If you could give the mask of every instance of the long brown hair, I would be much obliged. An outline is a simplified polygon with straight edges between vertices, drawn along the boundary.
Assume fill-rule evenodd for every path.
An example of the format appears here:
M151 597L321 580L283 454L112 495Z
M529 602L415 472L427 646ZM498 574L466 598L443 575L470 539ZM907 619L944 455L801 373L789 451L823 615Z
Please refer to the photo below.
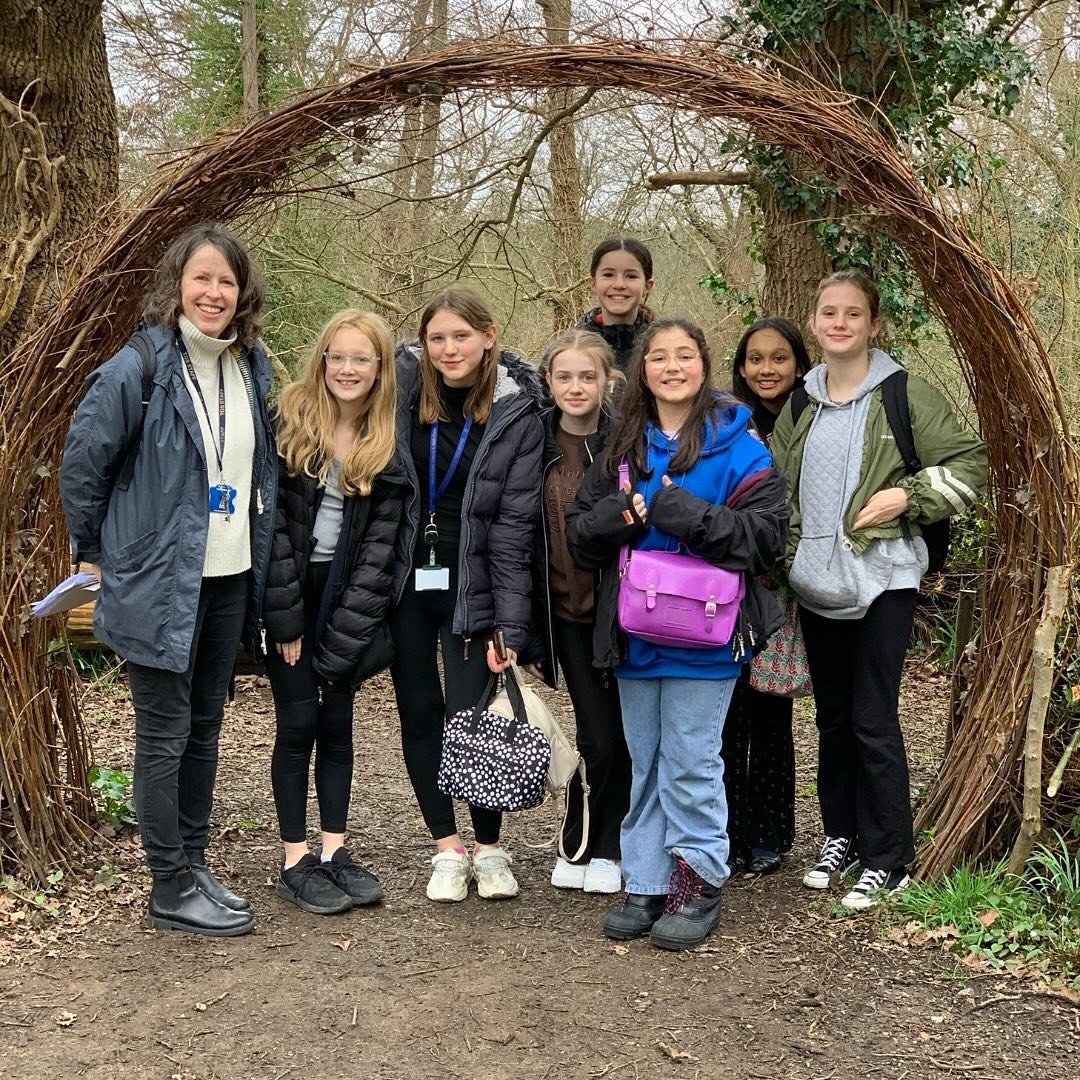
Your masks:
M307 363L303 376L282 391L278 406L281 421L277 438L279 453L290 476L297 476L302 472L325 485L334 456L334 433L341 411L325 380L325 354L337 333L346 326L362 333L374 346L379 365L375 383L365 398L354 422L354 440L352 448L342 464L340 479L341 489L347 495L369 495L375 478L389 463L395 451L395 424L397 389L393 337L387 324L379 315L347 308L333 316L323 329Z
M733 403L736 399L713 389L711 355L703 330L688 319L676 316L657 319L642 330L637 339L632 360L627 375L627 386L620 403L620 415L609 443L605 469L607 476L616 478L621 457L627 457L638 477L652 476L645 464L645 432L649 423L659 425L659 416L654 395L646 383L644 358L654 338L662 332L676 329L688 334L701 355L703 375L702 384L692 402L688 415L679 431L678 448L668 467L671 473L684 473L690 470L700 457L703 430L712 413Z
M419 364L420 380L419 420L423 424L449 420L440 393L441 376L431 360L427 346L427 328L432 319L441 311L448 311L460 317L473 329L483 333L493 329L495 324L489 308L473 289L461 284L453 284L438 292L431 300L422 314L419 329L421 352ZM465 412L478 423L486 423L493 404L497 376L499 350L497 336L491 347L485 350L478 369L478 377L466 399Z

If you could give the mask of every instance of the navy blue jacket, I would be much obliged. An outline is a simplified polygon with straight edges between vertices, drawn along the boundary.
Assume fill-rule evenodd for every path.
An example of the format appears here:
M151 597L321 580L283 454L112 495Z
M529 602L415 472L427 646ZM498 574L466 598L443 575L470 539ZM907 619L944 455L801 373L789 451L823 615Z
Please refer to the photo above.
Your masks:
M142 391L141 366L136 348L129 343L88 377L84 396L67 437L59 479L61 496L76 560L99 564L102 577L94 618L95 636L124 658L149 667L178 672L187 670L194 633L209 526L208 475L203 439L172 330L156 325L146 328L156 350L156 370L130 486L125 490L113 486L130 440L140 424ZM260 608L271 546L277 486L277 457L266 403L272 368L263 349L245 350L254 385L253 415L255 442L250 513L252 577L243 637L244 646L254 658L262 654L259 642Z

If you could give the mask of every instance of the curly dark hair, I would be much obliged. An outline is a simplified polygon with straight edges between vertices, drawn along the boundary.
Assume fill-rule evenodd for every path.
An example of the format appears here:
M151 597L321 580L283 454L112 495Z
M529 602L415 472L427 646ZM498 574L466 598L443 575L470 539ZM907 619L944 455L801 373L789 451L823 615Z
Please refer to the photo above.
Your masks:
M797 325L789 319L777 316L767 316L752 323L743 334L735 350L732 365L732 389L735 396L752 408L756 408L760 403L758 397L750 388L741 370L745 363L750 338L759 330L773 330L786 340L792 351L796 369L796 385L799 385L808 373L812 365L803 337Z
M265 302L266 288L264 278L254 263L245 245L233 232L214 222L203 222L186 230L171 243L155 268L153 280L143 300L143 316L146 321L172 329L177 328L181 299L181 281L186 264L200 248L209 244L220 252L236 276L239 289L237 307L232 326L241 345L250 348L256 344L262 327L261 313Z

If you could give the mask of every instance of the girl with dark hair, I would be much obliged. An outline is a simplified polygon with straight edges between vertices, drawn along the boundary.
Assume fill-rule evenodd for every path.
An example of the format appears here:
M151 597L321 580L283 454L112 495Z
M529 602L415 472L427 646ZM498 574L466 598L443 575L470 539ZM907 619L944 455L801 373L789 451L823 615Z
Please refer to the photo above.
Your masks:
M553 887L615 894L622 888L619 831L629 803L630 763L623 733L618 691L613 672L591 666L591 643L595 618L595 575L574 565L566 543L565 513L576 497L587 468L601 455L610 424L605 398L613 380L620 378L614 368L611 350L601 336L575 328L556 337L547 347L542 365L555 404L545 415L546 438L544 458L543 517L536 544L540 571L533 612L543 631L542 661L527 668L554 688L561 669L574 709L578 748L586 766L587 793L577 773L571 781L559 843L560 855L550 876Z
M490 672L503 671L529 641L532 541L539 512L544 434L539 414L544 391L537 371L513 352L499 350L495 322L481 298L470 288L454 284L434 296L421 316L419 349L398 348L399 404L397 438L411 488L401 538L390 627L398 652L391 671L401 722L405 762L423 817L437 845L426 895L435 902L464 901L472 877L483 899L510 898L518 893L509 855L500 845L501 814L479 807L470 807L476 845L470 858L458 833L452 800L436 786L446 717L475 706L487 686ZM491 644L497 630L503 633L508 660L500 660ZM440 644L444 683L439 680Z
M142 840L153 879L147 925L214 936L243 934L253 926L249 902L220 884L205 863L225 697L241 637L250 653L260 656L259 619L274 518L277 481L276 453L266 405L271 379L270 361L257 339L266 288L239 238L213 222L188 229L165 252L145 301L146 327L91 376L66 442L59 484L76 560L95 564L101 583L94 619L96 637L125 658L135 713L134 795ZM143 398L144 361L139 348L151 351L152 391Z
M760 692L751 687L749 666L740 673L725 725L723 749L733 869L745 869L752 873L771 873L781 866L781 853L790 849L795 837L795 757L792 730L792 699ZM735 395L753 410L753 426L768 445L776 419L786 400L810 369L810 360L798 327L788 319L767 316L748 327L737 345L732 366L732 384Z
M578 328L600 334L611 348L619 371L625 374L630 364L636 339L653 316L646 302L653 285L653 263L651 253L645 244L635 238L615 236L604 240L592 253L589 283L599 305L585 314L578 323Z
M390 665L393 652L384 620L391 602L396 540L408 492L404 467L396 457L395 418L397 404L393 337L381 317L349 308L332 317L321 333L301 379L283 390L279 403L278 447L281 459L278 508L263 614L269 643L267 665L274 696L277 730L270 772L283 849L276 893L310 913L327 914L378 901L384 895L376 876L354 862L344 844L353 772L353 701L358 684ZM308 850L306 813L312 751L322 834L321 857Z
M702 330L684 319L663 318L647 326L638 343L618 421L603 458L591 468L567 517L568 545L579 567L601 571L593 645L595 666L616 668L626 738L632 761L631 803L620 834L627 895L605 920L603 932L613 939L628 939L650 932L653 943L672 950L695 947L714 929L720 917L721 887L729 875L726 801L720 752L723 724L735 682L743 666L781 620L776 601L752 579L767 572L782 551L788 514L783 480L773 468L767 448L749 431L750 409L712 389L710 355ZM622 633L617 622L619 549L625 545L637 551L685 551L710 563L746 575L746 595L731 639L719 645L677 646Z
M793 513L784 566L796 596L813 686L819 742L817 787L825 836L818 861L802 878L807 888L829 889L857 862L863 867L858 882L844 894L840 904L856 911L908 885L908 866L915 856L907 758L897 710L901 675L911 630L918 587L929 560L921 528L975 505L986 483L985 445L961 426L944 396L924 380L906 374L887 354L869 344L881 329L878 291L873 281L858 271L838 271L820 282L809 324L826 360L805 378L805 406L796 418L790 401L777 420L773 444L779 464L792 486ZM923 467L910 474L884 404L889 379L903 379L915 448Z

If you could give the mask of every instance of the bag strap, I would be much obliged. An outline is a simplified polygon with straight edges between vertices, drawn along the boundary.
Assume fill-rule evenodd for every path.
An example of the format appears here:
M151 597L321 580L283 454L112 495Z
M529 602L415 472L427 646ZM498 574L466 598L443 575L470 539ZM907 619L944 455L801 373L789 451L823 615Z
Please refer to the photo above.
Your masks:
M563 839L566 823L569 813L569 789L570 781L568 781L563 793L564 809L562 819L557 834L557 848L559 856L569 862L575 862L582 857L588 845L590 825L589 795L590 791L587 781L586 767L583 758L579 758L577 773L581 780L583 804L581 831L581 840L577 851L572 855L568 855L565 849Z
M486 710L497 693L499 676L493 672L489 678L484 691L471 713L471 721L474 726L480 722L481 714ZM511 704L516 708L511 698ZM520 701L520 692L518 696Z
M115 486L126 491L130 485L141 441L144 422L153 388L153 382L156 371L156 351L148 333L140 326L127 342L135 348L139 356L141 385L141 412L138 426L125 447L124 460L115 482Z
M618 469L618 489L621 494L623 487L630 482L629 462L627 457L623 454ZM624 571L629 561L630 545L625 545L620 549L619 564L620 576Z
M923 468L915 446L907 391L908 375L906 370L901 369L888 377L881 385L883 403L886 417L909 475L919 472Z
M800 383L794 389L790 396L793 425L797 423L800 417L805 410L809 403L809 395L804 384Z

